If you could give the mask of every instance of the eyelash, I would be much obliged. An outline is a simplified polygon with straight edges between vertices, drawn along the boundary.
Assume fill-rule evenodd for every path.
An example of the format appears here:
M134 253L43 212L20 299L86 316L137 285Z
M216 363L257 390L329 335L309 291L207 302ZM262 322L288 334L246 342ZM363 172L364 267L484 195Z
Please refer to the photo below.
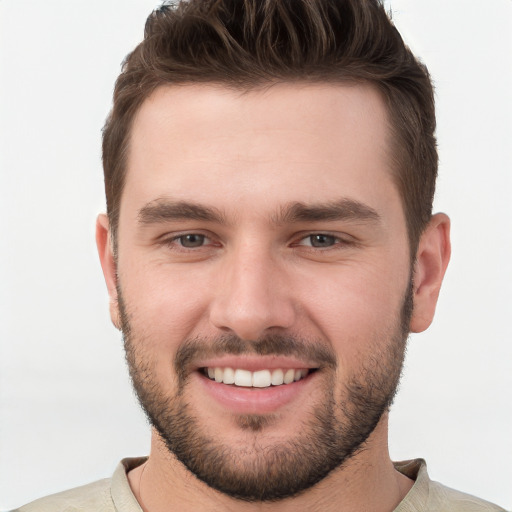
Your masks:
M308 234L300 239L295 245L307 247L313 250L319 249L324 250L335 249L348 244L349 242L335 235L327 233L321 232L314 233ZM331 244L325 247L319 246L315 246L313 240L315 237L318 238L322 237L329 240ZM303 243L309 239L310 244Z
M293 247L301 247L315 252L320 251L338 250L355 244L354 240L348 240L327 232L302 233L297 240L290 245ZM171 238L163 240L161 244L179 251L189 252L191 251L195 252L210 245L221 245L220 243L216 244L211 237L206 234L197 232L187 232L172 236ZM193 236L202 238L202 243L194 247L186 247L179 241L189 237L195 237ZM332 244L325 247L315 246L313 240L314 237L323 237L328 239L332 239ZM310 244L303 243L309 239Z
M192 232L185 233L179 234L167 239L163 240L162 244L166 246L176 248L177 246L179 251L194 251L201 248L204 248L206 244L205 245L204 241L213 240L207 235L202 233ZM187 237L194 237L203 237L203 243L196 247L187 247L178 242L182 239L184 239Z

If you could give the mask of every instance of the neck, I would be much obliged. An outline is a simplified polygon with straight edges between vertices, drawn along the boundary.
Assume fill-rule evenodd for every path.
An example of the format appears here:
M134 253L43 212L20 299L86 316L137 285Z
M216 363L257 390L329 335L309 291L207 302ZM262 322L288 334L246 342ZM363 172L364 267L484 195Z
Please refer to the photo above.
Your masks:
M387 442L387 416L385 414L361 450L340 468L334 471L318 484L296 497L268 503L257 502L249 503L234 499L211 488L199 480L171 455L158 435L153 431L150 457L146 463L131 471L128 476L129 482L136 498L145 512L163 512L173 508L185 512L235 511L240 512L283 512L302 510L329 512L346 512L356 510L371 510L375 512L392 512L412 487L413 482L395 470L389 456Z

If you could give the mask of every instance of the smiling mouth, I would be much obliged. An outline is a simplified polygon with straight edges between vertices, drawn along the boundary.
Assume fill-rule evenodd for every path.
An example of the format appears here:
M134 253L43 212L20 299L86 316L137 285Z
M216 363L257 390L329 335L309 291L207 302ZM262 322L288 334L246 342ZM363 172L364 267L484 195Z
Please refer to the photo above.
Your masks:
M290 369L264 369L252 372L244 369L235 369L228 367L206 367L201 369L201 373L210 379L219 383L249 388L266 388L290 384L302 380L317 369L304 368Z

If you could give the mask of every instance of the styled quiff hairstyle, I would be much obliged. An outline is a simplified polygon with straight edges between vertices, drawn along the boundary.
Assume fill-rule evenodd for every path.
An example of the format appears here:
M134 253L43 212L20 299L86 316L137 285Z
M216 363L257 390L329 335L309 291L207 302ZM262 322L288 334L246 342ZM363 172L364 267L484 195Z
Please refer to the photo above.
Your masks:
M179 2L165 3L148 17L145 27L144 40L126 57L115 85L112 110L107 119L103 132L103 161L107 206L115 252L119 212L129 152L130 131L135 116L142 103L158 86L175 84L212 83L244 91L281 82L324 83L368 83L379 91L387 106L390 128L390 155L392 175L401 196L406 217L411 254L414 259L419 238L430 219L438 164L435 135L435 115L433 90L427 69L414 56L406 46L387 14L381 0L184 0Z

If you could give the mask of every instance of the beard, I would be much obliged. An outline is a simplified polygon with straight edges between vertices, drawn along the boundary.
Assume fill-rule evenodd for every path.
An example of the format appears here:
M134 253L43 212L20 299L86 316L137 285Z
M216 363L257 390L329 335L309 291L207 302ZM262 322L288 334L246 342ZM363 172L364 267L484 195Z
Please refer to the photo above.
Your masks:
M271 502L293 497L312 487L364 449L366 441L392 403L397 390L402 370L413 305L411 279L395 327L380 334L370 345L369 357L347 377L341 397L335 398L337 358L335 352L323 342L273 333L253 342L246 341L232 335L211 339L195 339L183 341L174 357L174 369L177 380L176 392L170 394L158 380L155 361L145 349L147 338L135 333L126 304L118 288L119 307L127 361L132 382L139 401L149 421L164 442L169 452L200 480L212 488L233 498L250 502ZM208 433L208 425L196 416L187 396L187 384L192 362L199 357L221 355L226 354L290 355L319 362L324 377L321 383L322 398L307 414L294 435L274 443L269 432L272 425L279 422L277 415L271 414L260 415L248 414L235 416L236 425L249 435L249 440L243 448L221 440Z

